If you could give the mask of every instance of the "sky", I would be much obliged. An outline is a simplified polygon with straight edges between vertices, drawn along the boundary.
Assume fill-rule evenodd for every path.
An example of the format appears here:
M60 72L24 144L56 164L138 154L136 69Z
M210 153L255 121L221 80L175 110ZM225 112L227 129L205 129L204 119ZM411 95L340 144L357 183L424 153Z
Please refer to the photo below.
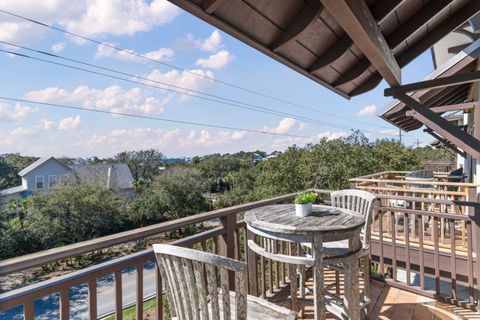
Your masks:
M154 148L171 157L259 150L267 151L282 150L293 144L304 145L325 138L330 139L349 135L352 130L361 130L369 139L398 138L398 129L377 117L376 113L392 102L391 98L384 97L385 82L366 94L347 100L164 0L105 1L101 0L15 0L0 0L0 9L32 19L134 53L129 54L0 12L0 40L11 45L0 44L0 49L96 72L97 74L0 51L0 97L71 106L77 109L67 109L33 103L0 99L0 153L19 153L32 156L109 157L121 152ZM403 83L418 81L433 71L431 53L427 51L401 70ZM403 135L404 144L412 147L419 139L421 146L433 140L418 130ZM18 48L14 44L121 72L115 73ZM121 113L234 128L228 129L115 115L107 112ZM104 111L108 113L90 112L85 109ZM272 134L262 134L245 130L268 132ZM97 73L113 75L116 79ZM215 96L222 96L223 104Z

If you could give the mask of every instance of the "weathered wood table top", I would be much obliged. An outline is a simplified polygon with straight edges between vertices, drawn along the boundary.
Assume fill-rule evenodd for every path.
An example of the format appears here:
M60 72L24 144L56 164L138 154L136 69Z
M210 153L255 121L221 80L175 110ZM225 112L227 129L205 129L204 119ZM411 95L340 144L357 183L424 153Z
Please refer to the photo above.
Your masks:
M244 218L245 222L250 226L267 231L279 233L290 234L310 235L316 233L345 232L355 230L360 228L364 225L365 221L364 217L349 210L323 205L312 205L312 214L306 217L297 217L295 214L295 207L292 203L282 205L273 205L262 207L247 211Z

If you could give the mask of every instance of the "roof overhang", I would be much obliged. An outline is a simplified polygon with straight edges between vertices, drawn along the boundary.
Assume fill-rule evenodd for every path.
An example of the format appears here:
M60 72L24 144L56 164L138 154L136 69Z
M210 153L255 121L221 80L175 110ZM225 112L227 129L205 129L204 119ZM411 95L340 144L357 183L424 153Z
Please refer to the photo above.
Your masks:
M269 1L247 0L169 0L169 1L278 61L346 98L366 92L374 88L384 79L393 87L401 82L400 69L449 33L456 29L480 10L480 0L438 0L427 2L423 0L311 0Z
M469 98L471 83L465 83L457 85L439 88L434 88L413 92L409 95L419 101L425 106L433 110L441 106L446 106L460 104L466 102ZM480 56L480 39L479 39L446 62L425 78L422 80L430 80L476 71L478 68L478 59ZM400 129L408 132L422 127L423 123L407 113L411 109L402 102L398 100L394 100L391 104L378 113L381 118L389 122ZM438 112L440 115L444 112Z

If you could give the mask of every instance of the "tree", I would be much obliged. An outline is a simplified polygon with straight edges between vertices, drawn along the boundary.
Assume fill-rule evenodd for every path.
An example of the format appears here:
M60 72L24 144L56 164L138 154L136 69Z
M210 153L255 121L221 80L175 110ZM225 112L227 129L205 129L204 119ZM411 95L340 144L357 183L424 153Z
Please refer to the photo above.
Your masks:
M36 195L29 198L29 214L25 225L32 230L44 230L44 235L41 241L48 247L58 246L91 239L121 231L125 228L126 216L126 207L125 200L120 198L103 185L91 183L74 183L70 181L56 184L50 192Z
M4 154L0 156L0 188L7 188L17 186L21 184L21 179L18 175L19 170L20 171L38 159L38 158L26 156L22 156L19 154L15 154L11 153L9 154Z
M130 219L135 223L139 225L143 225L163 221L169 219L176 219L195 214L210 209L210 205L208 201L202 194L205 189L205 180L197 170L191 169L184 169L171 172L165 172L155 178L144 191L139 198L130 212Z
M120 162L127 163L132 173L134 180L144 180L149 181L154 179L156 175L158 175L160 171L160 167L164 165L164 155L160 152L154 149L135 151L125 151L118 154L114 157L115 162Z

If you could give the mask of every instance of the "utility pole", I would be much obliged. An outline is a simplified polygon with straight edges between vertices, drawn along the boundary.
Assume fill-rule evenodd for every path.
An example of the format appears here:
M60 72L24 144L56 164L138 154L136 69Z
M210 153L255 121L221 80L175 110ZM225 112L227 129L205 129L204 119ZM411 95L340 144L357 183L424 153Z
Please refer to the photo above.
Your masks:
M399 131L399 143L402 144L402 133L400 128Z
M418 149L419 147L420 142L418 138L417 138L416 142L417 146Z

